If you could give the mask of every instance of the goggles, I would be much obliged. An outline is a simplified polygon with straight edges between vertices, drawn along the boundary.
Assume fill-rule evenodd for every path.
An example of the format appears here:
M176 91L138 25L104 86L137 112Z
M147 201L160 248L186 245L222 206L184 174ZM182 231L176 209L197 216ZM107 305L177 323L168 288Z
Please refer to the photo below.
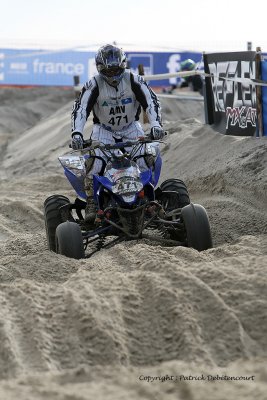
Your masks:
M104 75L108 77L112 77L120 75L123 71L123 69L121 67L117 66L113 66L107 67L103 66L99 66L99 72L100 72Z

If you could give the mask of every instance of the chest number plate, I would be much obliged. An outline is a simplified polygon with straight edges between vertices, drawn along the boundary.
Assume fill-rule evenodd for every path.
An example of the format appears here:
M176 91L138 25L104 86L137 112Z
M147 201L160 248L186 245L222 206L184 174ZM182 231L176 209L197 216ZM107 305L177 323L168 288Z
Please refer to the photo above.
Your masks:
M109 115L113 115L112 116L108 122L110 124L113 126L120 126L121 123L126 124L128 123L128 119L127 115L123 115L121 114L125 114L125 105L121 106L111 107L110 110Z

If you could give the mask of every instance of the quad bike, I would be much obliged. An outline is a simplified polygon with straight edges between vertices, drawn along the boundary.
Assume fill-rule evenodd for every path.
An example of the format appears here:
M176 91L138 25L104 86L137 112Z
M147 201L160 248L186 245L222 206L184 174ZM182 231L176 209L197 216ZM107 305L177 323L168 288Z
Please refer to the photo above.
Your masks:
M158 148L151 139L143 138L136 141L117 143L111 145L94 142L88 147L81 151L71 151L66 155L59 157L60 162L64 169L65 174L75 191L77 196L74 202L70 202L69 198L61 195L54 195L47 198L44 203L44 213L48 246L50 250L68 257L78 259L88 257L105 247L110 247L116 243L127 240L146 238L171 246L185 246L201 251L212 248L212 241L208 216L203 206L191 203L185 183L179 179L168 179L155 189L159 180L162 163ZM100 158L103 163L103 175L93 175L94 199L97 207L96 218L94 224L88 225L84 218L84 211L86 204L86 195L84 190L85 164L90 157ZM138 157L145 153L153 154L154 166L141 172L137 164ZM89 155L88 149L98 149L103 156Z

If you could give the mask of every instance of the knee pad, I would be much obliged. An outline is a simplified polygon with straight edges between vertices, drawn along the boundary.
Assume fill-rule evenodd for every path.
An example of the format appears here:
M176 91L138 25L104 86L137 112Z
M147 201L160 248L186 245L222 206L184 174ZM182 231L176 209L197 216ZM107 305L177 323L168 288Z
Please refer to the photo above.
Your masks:
M154 166L155 162L155 156L151 155L152 154L148 154L144 156L145 161L147 166L150 168Z
M156 157L157 155L157 151L155 147L150 144L147 144L145 148L145 153L144 158L146 163L149 168L154 166L155 164Z

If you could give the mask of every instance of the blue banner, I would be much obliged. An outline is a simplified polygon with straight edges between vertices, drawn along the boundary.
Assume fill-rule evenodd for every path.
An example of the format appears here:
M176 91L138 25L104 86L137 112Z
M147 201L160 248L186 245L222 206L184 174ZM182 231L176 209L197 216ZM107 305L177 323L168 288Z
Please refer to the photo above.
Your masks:
M93 70L94 56L94 52L77 52L73 51L63 52L55 52L30 50L0 49L0 84L5 85L40 85L63 86L73 86L73 76L78 75L81 82L87 81L90 74L90 69Z
M73 76L79 76L81 85L96 73L95 61L94 60L95 52L79 51L72 50L68 51L43 51L24 49L0 49L0 85L39 85L62 86L73 86ZM180 71L180 63L184 60L190 58L194 60L198 64L198 68L203 69L203 65L201 62L202 53L184 52L126 52L130 67L133 72L138 73L138 65L143 64L145 74L151 74L174 73ZM167 86L178 83L179 78L172 78L158 81L150 81L151 86Z
M180 71L180 66L181 62L185 60L190 58L197 64L197 68L202 70L204 69L204 65L202 61L202 53L192 52L179 52L175 53L171 52L162 52L160 53L156 52L152 53L146 52L138 52L134 53L128 52L127 54L127 58L129 62L131 70L136 73L138 73L138 65L143 63L145 76L146 75L169 73L175 73ZM169 79L150 81L150 86L168 86L177 84L180 79L175 77Z

